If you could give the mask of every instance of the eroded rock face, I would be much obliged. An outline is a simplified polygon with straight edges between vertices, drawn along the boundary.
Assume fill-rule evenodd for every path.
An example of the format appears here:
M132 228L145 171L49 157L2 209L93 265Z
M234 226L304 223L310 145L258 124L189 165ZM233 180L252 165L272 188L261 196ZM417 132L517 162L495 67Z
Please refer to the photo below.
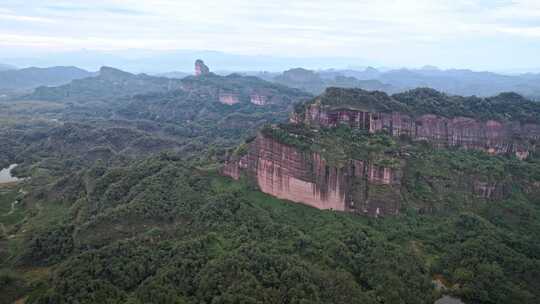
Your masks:
M236 104L240 102L239 94L232 93L226 92L220 92L219 95L219 101L224 104L231 105L232 105Z
M267 96L255 93L250 95L250 102L257 105L266 105L268 102L268 98Z
M305 152L293 146L286 145L270 137L260 134L251 142L247 154L226 163L220 171L223 175L238 179L244 176L256 183L261 191L276 197L311 206L320 209L341 211L377 217L382 216L395 215L399 212L403 198L410 191L403 176L412 176L405 157L400 163L391 167L379 166L368 160L352 159L338 165L331 165L316 152ZM504 180L490 179L483 176L457 174L453 180L442 182L427 176L422 177L430 186L434 192L444 196L454 191L468 195L473 203L476 199L489 200L501 200L510 192L509 185ZM434 211L430 204L413 207L423 212ZM537 188L531 186L531 193L536 193Z
M325 160L316 153L304 153L291 146L284 145L272 139L259 134L255 140L250 146L248 154L239 160L227 163L222 170L222 174L238 179L242 169L257 183L261 191L279 198L301 203L320 209L327 209L352 212L374 216L394 214L398 212L401 198L399 190L401 181L401 170L376 166L368 162L360 160L351 160L344 166L340 168L329 166Z
M400 113L379 113L346 109L342 110L331 110L323 109L319 104L312 104L306 113L304 120L293 114L290 119L291 123L305 123L311 125L327 127L335 127L341 124L345 124L351 127L368 130L373 133L385 130L394 136L408 136L415 140L425 140L441 147L459 146L468 149L474 149L483 150L492 154L505 154L514 153L519 159L525 159L534 147L530 142L540 139L540 125L532 124L522 124L518 122L481 121L466 117L448 118L430 114L413 117L409 115Z
M477 181L477 180L473 182L473 189L472 189L474 194L482 198L489 199L499 199L503 197L504 195L504 185L494 182L485 182Z
M209 69L201 59L197 59L195 63L195 76L199 76L211 74Z

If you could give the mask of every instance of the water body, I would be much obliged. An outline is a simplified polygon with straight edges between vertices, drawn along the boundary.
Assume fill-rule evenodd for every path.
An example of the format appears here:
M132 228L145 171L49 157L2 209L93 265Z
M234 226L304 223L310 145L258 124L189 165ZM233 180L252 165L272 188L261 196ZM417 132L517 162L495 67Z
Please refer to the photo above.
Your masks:
M446 295L440 299L435 302L435 304L464 304L464 302L460 301L462 300Z
M20 181L20 179L14 176L12 176L11 172L17 165L18 164L13 164L6 168L0 170L0 184L7 183L15 182Z

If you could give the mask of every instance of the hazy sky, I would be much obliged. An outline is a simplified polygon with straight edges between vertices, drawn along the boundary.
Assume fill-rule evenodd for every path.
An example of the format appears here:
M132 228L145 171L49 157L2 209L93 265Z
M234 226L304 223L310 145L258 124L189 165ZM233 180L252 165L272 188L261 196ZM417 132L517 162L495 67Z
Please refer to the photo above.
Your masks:
M361 58L384 65L416 66L430 64L446 67L465 67L483 69L540 68L540 0L333 0L329 1L303 0L174 0L100 0L84 1L0 0L0 56L4 58L53 51L88 50L117 50L134 49L157 50L189 49L194 50L214 50L232 53L254 55L259 54L280 56L343 57Z

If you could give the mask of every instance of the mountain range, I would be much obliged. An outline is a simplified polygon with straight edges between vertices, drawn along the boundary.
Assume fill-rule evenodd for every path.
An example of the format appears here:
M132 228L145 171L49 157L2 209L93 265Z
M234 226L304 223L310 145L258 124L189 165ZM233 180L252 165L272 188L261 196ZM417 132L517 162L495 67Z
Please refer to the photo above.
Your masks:
M17 68L11 65L5 64L0 63L0 71L13 70Z
M93 73L74 67L67 67L57 66L59 67L40 68L8 69L0 71L0 90L9 91L19 91L30 90L39 86L54 86L70 82L72 80L88 77L93 75Z
M387 70L381 71L374 68L367 68L363 70L328 70L312 71L299 68L286 71L281 74L260 74L260 76L268 80L272 80L289 86L303 89L314 94L321 94L325 88L333 86L344 87L356 87L371 90L380 90L389 93L401 92L420 87L429 87L449 94L467 96L492 96L504 92L515 92L534 99L540 98L540 74L503 75L489 72L477 72L469 70L441 70L434 67L425 67L421 69L409 69Z
M17 165L10 173L23 179L0 186L0 303L199 303L384 303L431 304L445 295L466 303L538 303L540 267L540 161L537 150L540 119L540 105L516 93L504 93L491 97L462 97L423 87L394 94L355 88L324 87L368 85L389 89L381 80L352 79L351 71L322 71L295 70L282 74L263 73L266 79L238 74L217 75L198 59L194 75L178 79L131 73L103 66L97 74L0 100L0 168ZM303 89L325 90L318 96L281 83L300 83ZM381 78L376 69L360 71Z

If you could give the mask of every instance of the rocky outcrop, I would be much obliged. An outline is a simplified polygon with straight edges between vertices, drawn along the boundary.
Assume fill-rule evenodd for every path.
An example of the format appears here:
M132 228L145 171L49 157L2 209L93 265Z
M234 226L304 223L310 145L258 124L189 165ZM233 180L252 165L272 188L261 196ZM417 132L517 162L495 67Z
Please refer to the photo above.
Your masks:
M268 102L268 96L263 95L255 93L250 95L250 102L257 105L266 105Z
M509 195L516 183L512 176L498 173L489 166L480 170L457 165L461 151L439 153L407 140L394 140L387 135L375 134L381 132L397 137L407 137L415 141L427 141L440 148L457 147L486 151L491 154L512 154L523 160L533 151L540 136L540 124L536 124L535 104L527 103L505 105L496 100L489 101L472 100L479 105L471 105L459 100L447 99L443 110L437 108L437 114L417 114L439 102L434 99L401 102L383 93L358 90L343 91L332 90L310 102L296 105L290 117L290 125L275 125L265 128L249 146L247 154L226 163L222 170L222 174L238 179L244 175L264 192L279 198L305 204L320 209L329 209L373 216L393 215L398 213L402 202L407 202L407 207L423 212L431 212L455 204L474 204L479 201L501 200ZM367 132L358 132L349 129L327 130L344 124L354 129L361 129ZM486 116L477 107L490 103ZM444 113L449 109L461 114L446 117ZM483 156L477 153L471 153L470 157L482 161ZM358 141L343 149L335 145L346 145L351 141ZM529 109L533 109L532 115L523 115ZM530 187L531 196L537 192L534 187ZM466 111L456 111L466 107L474 108ZM335 136L344 136L336 141ZM410 103L417 102L419 106Z
M459 146L468 149L480 149L492 154L503 154L514 153L519 159L525 159L534 147L532 143L540 138L540 125L507 121L503 122L492 120L483 121L465 117L448 118L430 114L414 117L410 115L397 112L388 113L364 111L349 109L327 109L316 103L310 105L303 120L297 113L292 115L290 121L297 124L304 123L312 126L335 127L342 124L355 128L365 129L372 133L383 131L388 132L394 136L407 136L415 140L425 140L441 147Z
M261 133L249 145L247 154L229 159L221 169L221 174L238 180L243 176L257 185L261 191L279 198L308 205L319 209L349 212L376 217L398 214L405 195L410 195L410 190L416 186L404 180L405 176L424 181L437 198L459 192L463 199L472 202L483 200L501 200L509 194L511 185L503 179L493 179L486 176L463 174L459 172L450 180L440 180L435 176L418 176L416 171L410 169L408 156L404 156L396 163L381 166L377 161L361 159L350 159L339 164L330 165L320 154L303 150L294 146L285 144L274 138ZM423 212L433 210L433 206L428 203L411 206ZM416 166L423 166L417 160Z
M482 182L474 179L473 184L473 193L479 197L487 199L499 199L504 197L505 190L505 186L501 184L494 182Z
M211 74L209 69L201 59L199 59L195 61L195 76L199 76Z
M220 91L219 94L219 101L224 104L231 105L232 105L236 104L240 102L240 98L239 94L227 92Z
M365 214L374 216L395 214L399 211L400 197L401 170L376 166L368 161L360 160L351 160L342 167L332 167L317 153L302 152L294 147L285 145L260 133L250 146L249 152L239 160L229 162L222 168L222 174L238 179L241 171L245 172L249 177L256 182L261 191L279 198L305 204L320 209L327 209Z

